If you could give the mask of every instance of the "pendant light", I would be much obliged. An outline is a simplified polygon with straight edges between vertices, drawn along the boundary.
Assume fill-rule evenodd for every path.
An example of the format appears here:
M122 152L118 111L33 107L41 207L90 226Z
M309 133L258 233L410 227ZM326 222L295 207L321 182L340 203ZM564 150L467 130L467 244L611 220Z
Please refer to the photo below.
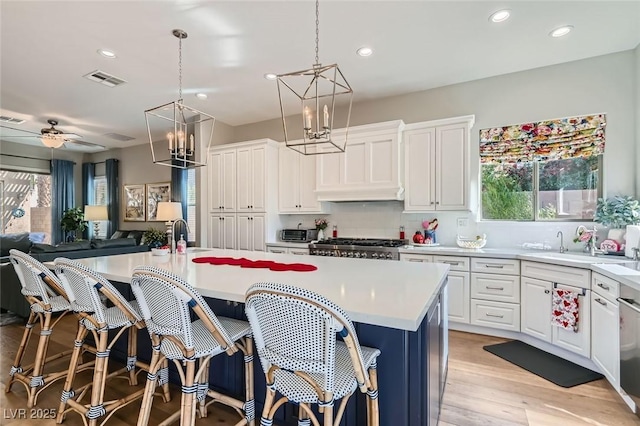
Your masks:
M146 110L145 115L153 163L183 169L197 167L206 165L207 157L206 151L211 145L215 120L213 116L188 106L184 104L182 97L182 40L187 38L187 33L180 29L175 29L171 32L179 41L178 51L179 95L178 100ZM206 146L205 151L200 155L201 161L197 160L196 149L199 145L196 140L202 140Z
M316 15L315 62L310 69L277 75L278 92L284 133L284 137L286 146L304 155L312 155L345 152L353 97L353 91L340 70L337 64L323 65L319 62L319 1L316 0ZM301 107L301 118L299 126L287 126L288 115L290 121L295 121L287 111L286 106L292 104L282 97L294 94ZM344 131L334 132L334 128L337 100L342 100L341 105L347 107L344 122Z

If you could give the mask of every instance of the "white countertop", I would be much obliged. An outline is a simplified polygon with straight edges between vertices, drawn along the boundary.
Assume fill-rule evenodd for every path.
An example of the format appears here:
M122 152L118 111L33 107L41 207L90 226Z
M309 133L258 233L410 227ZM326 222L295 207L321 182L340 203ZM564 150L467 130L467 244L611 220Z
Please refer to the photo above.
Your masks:
M591 268L592 270L633 288L636 290L640 291L640 267L640 263L631 261L632 262L628 262L628 268L623 265L601 264L594 264Z
M246 290L253 284L259 282L276 282L305 288L323 295L346 310L352 321L411 331L416 331L441 288L450 267L444 264L401 262L312 256L302 258L295 255L230 250L189 248L186 255L171 254L163 256L154 256L148 252L79 259L77 261L102 274L110 280L129 283L133 268L140 265L155 266L172 272L189 282L204 296L218 299L243 302ZM312 272L278 272L260 268L242 268L237 266L198 264L192 262L193 258L206 256L245 258L255 260L271 260L286 263L303 263L315 265L318 269Z

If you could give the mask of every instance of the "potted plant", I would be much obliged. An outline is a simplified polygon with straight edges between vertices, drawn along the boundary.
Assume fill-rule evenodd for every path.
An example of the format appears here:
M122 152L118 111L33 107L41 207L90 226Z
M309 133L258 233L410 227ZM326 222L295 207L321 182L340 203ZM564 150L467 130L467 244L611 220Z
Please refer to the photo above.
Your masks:
M75 207L64 211L61 221L61 227L63 231L67 234L66 239L67 242L73 242L77 237L78 232L83 232L87 227L87 223L84 219L84 214L82 208L78 207Z
M143 240L144 244L146 244L151 248L157 248L167 244L167 236L165 231L160 230L153 228L148 228L143 234Z
M640 202L630 196L617 196L607 199L599 198L597 202L596 211L594 215L594 222L598 223L610 228L623 228L627 225L635 225L640 223Z

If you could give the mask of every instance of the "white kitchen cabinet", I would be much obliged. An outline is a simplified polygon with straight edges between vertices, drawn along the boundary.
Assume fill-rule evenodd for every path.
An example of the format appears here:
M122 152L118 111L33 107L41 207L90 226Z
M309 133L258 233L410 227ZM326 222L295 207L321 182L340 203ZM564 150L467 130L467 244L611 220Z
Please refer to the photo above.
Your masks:
M245 146L237 149L237 212L266 212L266 175L265 170L267 166L266 161L266 145L262 144L255 146Z
M299 245L292 246L288 246L280 244L275 245L268 243L266 245L266 251L272 253L288 254L299 255L309 255L309 249L306 247L302 247Z
M284 214L299 213L324 213L323 204L318 201L315 191L316 189L316 158L312 155L303 155L285 146L281 146L279 150L279 212Z
M400 132L403 125L402 121L393 121L350 128L345 152L317 155L316 194L319 201L342 201L401 200L403 196L402 176L400 165L400 149L401 143ZM335 138L345 137L341 132L336 132ZM326 147L318 147L319 150L330 150Z
M208 231L209 247L221 249L236 249L236 215L232 213L215 213L209 215Z
M620 326L619 305L616 299L619 294L619 284L615 281L594 272L592 276L591 309L591 359L599 368L616 390L620 388L620 341L619 330Z
M237 215L237 250L262 251L266 251L265 240L265 231L266 227L265 220L265 214L239 213Z
M474 120L473 115L459 118L411 124L407 126L403 134L404 142L405 174L405 212L429 212L439 210L469 210L469 189L470 185L469 166L469 133Z
M589 358L591 353L591 320L590 271L585 269L523 261L522 265L521 292L521 322L522 332L567 350ZM552 301L552 293L555 283L563 288L568 287L573 291L580 293L579 300L579 318L577 331L568 330L552 325L551 321Z
M414 262L426 262L445 263L450 265L450 271L448 275L447 296L447 301L448 321L458 323L470 323L470 307L469 303L470 297L469 258L465 257L418 254L408 253L400 253L400 260Z
M209 153L208 169L209 177L208 188L209 212L236 212L236 149L223 149L221 150L213 151Z

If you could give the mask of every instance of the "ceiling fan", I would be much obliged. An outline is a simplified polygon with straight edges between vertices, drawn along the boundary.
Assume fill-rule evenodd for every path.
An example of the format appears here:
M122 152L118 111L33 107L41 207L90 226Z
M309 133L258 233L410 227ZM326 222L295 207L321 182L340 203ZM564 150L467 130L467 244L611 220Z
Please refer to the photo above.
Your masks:
M5 126L0 126L12 130L31 133L33 135L11 135L10 138L31 137L38 137L45 146L51 148L59 148L68 143L98 149L105 149L105 147L101 145L89 142L81 141L82 136L72 133L66 133L54 126L58 126L58 120L50 119L46 121L51 127L42 128L39 136L37 133Z

